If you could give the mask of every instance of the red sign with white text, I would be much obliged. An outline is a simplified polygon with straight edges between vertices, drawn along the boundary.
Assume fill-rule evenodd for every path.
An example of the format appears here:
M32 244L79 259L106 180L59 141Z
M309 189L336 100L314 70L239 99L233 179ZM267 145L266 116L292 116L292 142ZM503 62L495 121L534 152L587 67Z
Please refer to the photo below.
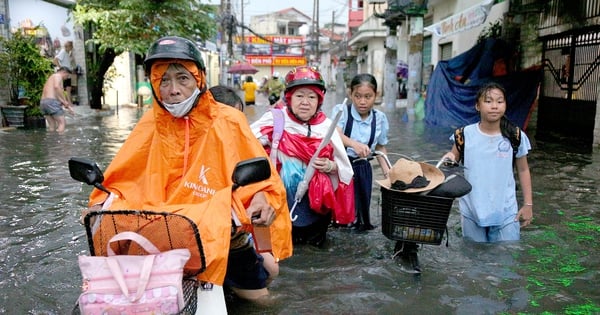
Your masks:
M262 37L254 36L245 36L244 41L245 53L248 55L267 55L304 56L304 36L282 36L266 36ZM236 52L241 53L241 37L237 36L235 39L236 46L237 44Z
M307 64L305 56L293 56L275 55L271 56L267 55L246 55L245 58L247 62L255 66L292 66L292 67L305 65Z

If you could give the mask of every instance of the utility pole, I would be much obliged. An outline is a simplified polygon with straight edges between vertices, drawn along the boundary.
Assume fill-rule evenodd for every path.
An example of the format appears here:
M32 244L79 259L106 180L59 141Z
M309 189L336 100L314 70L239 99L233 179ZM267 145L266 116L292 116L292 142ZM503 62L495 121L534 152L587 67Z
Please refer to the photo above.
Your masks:
M243 26L244 26L244 0L240 0L241 4L241 25L242 23L241 32L241 53L245 60L246 49L245 40L245 33L244 35L245 30Z
M313 3L313 19L312 17L313 24L312 28L313 52L315 57L315 61L319 59L319 13L319 0L314 0Z
M423 26L423 17L419 15L415 16L410 16L410 32L408 36L409 40L408 61L407 60L409 71L407 86L407 107L410 119L414 120L414 106L418 100L421 94L422 84L422 70Z
M225 19L225 15L226 9L224 0L220 0L219 12L221 17L220 24L218 28L219 33L221 38L218 42L219 48L219 66L220 70L219 77L219 82L222 86L227 84L226 79L226 64L225 66L226 55L224 47L224 37L226 26Z
M220 31L222 39L220 43L220 67L221 71L220 76L220 84L225 85L231 85L231 79L227 72L229 64L233 57L233 38L232 38L235 19L232 14L231 5L230 0L221 0L220 11L221 18L219 31ZM225 45L224 40L227 40L227 49L225 49Z
M331 30L330 36L329 39L329 49L332 49L334 46L334 40L335 20L335 11L332 11ZM335 86L335 83L333 79L334 75L332 62L330 62L330 64L328 68L327 69L328 76L328 80L327 84L330 85Z
M397 40L397 32L398 24L393 23L393 24L388 25L388 34L386 38L386 48L384 65L383 100L383 104L388 108L394 108L397 98L398 84L395 71L397 63L397 51L398 47Z
M228 55L228 59L231 60L233 56L233 36L232 38L234 19L232 13L230 0L226 0L226 8L227 30L228 38L227 47Z
M332 11L332 15L331 28L331 35L330 42L333 43L334 28L335 22L335 11L336 10Z
M319 20L319 0L316 0L316 30L315 28L316 34L316 57L317 63L320 63L319 40L319 29L320 25Z

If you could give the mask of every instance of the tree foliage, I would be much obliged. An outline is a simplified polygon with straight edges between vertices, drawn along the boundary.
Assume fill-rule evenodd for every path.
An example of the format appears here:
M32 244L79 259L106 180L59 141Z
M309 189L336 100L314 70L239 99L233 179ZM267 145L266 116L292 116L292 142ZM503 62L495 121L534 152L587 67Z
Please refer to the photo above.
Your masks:
M17 105L20 95L21 88L29 100L28 114L32 114L41 113L38 106L44 85L47 79L52 73L52 64L50 60L41 55L34 36L28 35L19 30L8 37L0 37L0 71L3 75L0 76L0 84L8 90L9 101L11 105Z
M214 5L202 4L196 0L78 0L73 12L74 22L85 27L91 36L86 43L88 47L92 43L98 57L88 61L88 76L92 98L92 108L101 108L101 103L103 79L106 72L114 60L115 56L125 51L129 51L139 55L144 55L151 43L163 36L172 35L185 37L197 41L202 41L212 37L216 32L217 24L213 16L216 10Z

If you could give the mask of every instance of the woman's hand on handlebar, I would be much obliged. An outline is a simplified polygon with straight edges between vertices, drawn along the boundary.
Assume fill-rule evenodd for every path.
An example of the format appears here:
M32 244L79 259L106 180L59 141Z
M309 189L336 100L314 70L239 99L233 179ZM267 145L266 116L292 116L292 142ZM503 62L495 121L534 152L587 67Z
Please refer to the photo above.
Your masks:
M249 207L246 210L248 215L251 219L252 224L257 225L267 226L271 225L275 218L275 211L273 207L269 204L267 198L263 192L259 192L254 195Z

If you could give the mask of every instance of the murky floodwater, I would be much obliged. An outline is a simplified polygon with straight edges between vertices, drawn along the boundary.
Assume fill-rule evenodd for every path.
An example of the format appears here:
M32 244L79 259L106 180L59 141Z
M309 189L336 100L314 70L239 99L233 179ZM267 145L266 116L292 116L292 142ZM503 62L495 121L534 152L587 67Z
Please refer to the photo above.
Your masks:
M230 306L230 314L515 314L600 314L600 256L599 252L600 224L599 204L600 153L574 153L566 146L537 142L529 159L533 178L535 224L522 231L522 240L517 243L495 245L465 243L460 236L460 225L456 202L449 219L449 246L424 245L419 255L423 273L419 276L406 273L391 259L394 244L381 233L380 187L374 186L372 219L378 228L365 234L355 234L345 229L332 230L327 248L297 247L293 257L281 263L281 275L272 285L273 305L259 307L246 303ZM69 314L81 289L76 256L88 253L87 243L78 220L80 210L84 208L90 188L74 181L68 175L67 160L73 156L94 158L103 168L108 164L142 113L134 108L120 108L119 112L98 114L78 107L78 116L68 119L68 129L62 136L39 130L0 131L0 314ZM420 160L436 160L449 148L448 137L450 131L429 127L420 122L404 122L399 110L386 109L392 128L388 150ZM259 106L246 112L253 121L266 107ZM392 163L399 157L390 153Z

